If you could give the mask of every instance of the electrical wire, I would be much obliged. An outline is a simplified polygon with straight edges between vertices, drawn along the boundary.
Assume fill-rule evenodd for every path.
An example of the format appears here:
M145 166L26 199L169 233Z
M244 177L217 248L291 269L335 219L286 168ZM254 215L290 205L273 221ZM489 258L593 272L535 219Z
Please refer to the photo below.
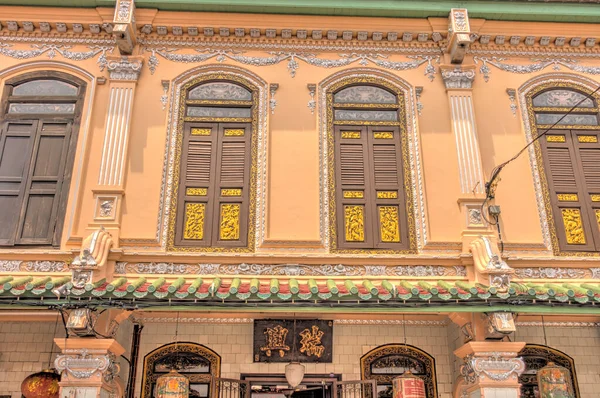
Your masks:
M585 97L572 107L559 119L552 125L541 133L536 136L512 157L494 168L491 173L489 181L485 185L486 196L481 206L481 212L482 216L487 223L491 225L496 225L499 223L498 216L494 217L496 222L492 223L486 216L484 210L486 205L495 195L493 191L495 190L494 183L498 184L497 180L499 175L503 168L515 160L540 138L544 136L562 121L566 117L574 111L581 104L588 99L592 99L594 94L600 91L600 85L594 91L585 95Z

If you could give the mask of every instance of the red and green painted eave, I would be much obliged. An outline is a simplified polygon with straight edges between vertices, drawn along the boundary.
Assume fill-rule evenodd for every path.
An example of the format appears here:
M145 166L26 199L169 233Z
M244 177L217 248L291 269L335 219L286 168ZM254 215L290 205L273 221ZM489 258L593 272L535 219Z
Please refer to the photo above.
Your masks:
M273 305L288 306L294 304L310 304L320 308L351 304L366 308L377 306L381 308L415 304L414 308L445 308L449 305L462 306L511 305L518 303L522 305L546 307L553 305L560 307L597 309L600 314L600 284L578 283L512 283L508 291L500 291L496 288L464 281L393 281L349 280L326 280L283 278L275 278L268 280L232 278L224 279L216 277L181 277L174 279L140 277L133 279L118 277L110 281L103 280L77 288L73 287L69 276L56 277L44 276L2 276L0 280L0 305L12 305L29 302L56 302L57 298L51 290L64 286L70 290L69 297L61 297L58 301L72 300L117 301L144 304L160 307L160 303L194 303L199 306L228 305L242 307L253 306L257 307Z
M596 2L579 2L575 0L526 1L522 0L464 0L460 1L436 0L299 0L136 0L136 7L173 11L190 11L236 13L253 13L305 15L342 16L416 18L439 17L447 17L451 8L467 8L471 18L482 18L492 20L521 21L600 23L600 5ZM0 0L0 5L14 5L68 7L114 7L115 0Z

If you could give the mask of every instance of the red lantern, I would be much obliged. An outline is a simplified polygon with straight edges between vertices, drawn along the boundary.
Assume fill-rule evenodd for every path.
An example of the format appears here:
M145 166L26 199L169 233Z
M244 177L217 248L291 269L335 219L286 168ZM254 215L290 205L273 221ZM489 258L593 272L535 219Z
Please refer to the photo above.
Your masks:
M417 376L412 374L408 369L402 375L397 377L392 380L393 384L393 398L426 398L425 385L423 379Z
M59 398L59 387L60 375L53 369L47 369L29 376L21 383L21 392L25 398Z

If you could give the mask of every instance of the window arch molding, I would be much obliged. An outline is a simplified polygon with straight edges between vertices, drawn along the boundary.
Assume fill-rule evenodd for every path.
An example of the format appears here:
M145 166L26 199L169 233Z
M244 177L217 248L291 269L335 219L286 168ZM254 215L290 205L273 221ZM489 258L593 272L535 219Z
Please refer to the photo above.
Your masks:
M68 242L73 238L72 234L76 218L83 175L84 157L88 143L92 113L93 99L95 98L96 84L97 79L95 75L86 70L75 65L58 61L43 60L39 61L33 61L10 66L0 71L0 90L4 91L4 85L9 81L13 81L17 80L22 76L35 72L48 72L57 73L77 79L87 84L83 100L83 105L76 151L73 166L73 171L70 180L69 193L70 199L67 204L68 206L65 211L62 234L64 237L64 241Z
M207 252L212 251L251 252L263 242L266 228L266 210L265 206L266 192L266 170L267 136L266 132L267 98L268 91L266 82L256 75L242 68L220 65L208 65L189 70L174 79L169 102L169 119L164 167L163 189L161 193L161 203L167 203L160 209L157 238L163 247L170 251L186 251ZM183 133L185 94L193 87L204 82L208 83L215 81L230 81L245 87L253 93L252 122L252 140L251 144L252 158L249 195L249 210L248 239L246 247L226 248L200 248L178 247L174 244L175 240L175 222L177 202L177 193L179 170L181 158L181 145Z
M536 120L536 113L534 109L541 109L534 107L533 98L542 93L554 89L565 89L588 94L593 92L597 86L596 82L581 76L568 73L551 73L535 77L523 84L518 90L518 99L522 114L525 133L525 141L529 142L546 128L542 126L539 132ZM599 253L590 252L566 251L562 250L557 233L557 216L553 211L548 181L546 177L544 159L540 143L537 142L529 148L529 154L539 216L545 247L555 255L566 256L595 256ZM596 103L600 105L600 95L594 94Z
M567 368L570 372L575 394L575 398L579 398L580 394L575 365L573 358L561 351L544 345L532 344L526 344L518 355L525 361L525 371L519 377L519 381L522 385L521 392L523 398L534 398L533 390L537 383L537 371L547 364L550 361L560 366Z
M427 241L426 216L421 160L420 143L416 122L415 92L413 87L402 79L392 74L372 68L352 68L332 75L318 84L319 110L320 161L323 166L320 172L320 204L321 218L320 227L322 244L331 251L346 253L367 253L378 254L401 253L414 253L423 248ZM408 250L372 249L339 249L337 243L335 181L333 110L333 93L354 85L369 85L382 88L399 96L398 110L400 115L398 126L401 132L403 172L406 199L409 246Z
M361 380L373 380L377 381L378 385L391 386L393 378L401 375L402 371L394 372L382 372L378 374L372 370L386 361L389 361L381 366L391 367L398 366L403 367L392 361L402 362L402 358L406 358L407 363L412 363L418 370L414 373L424 380L427 398L437 398L437 378L436 373L435 360L433 356L415 346L404 344L387 344L375 348L363 355L360 360L361 376Z
M143 369L141 398L152 398L152 389L158 377L167 372L156 372L155 367L160 360L171 355L178 353L197 357L205 361L209 369L208 372L199 374L187 373L186 374L190 380L190 385L197 384L210 384L213 377L220 377L221 371L221 356L211 349L201 344L190 342L178 342L164 345L150 352L144 356L144 364Z

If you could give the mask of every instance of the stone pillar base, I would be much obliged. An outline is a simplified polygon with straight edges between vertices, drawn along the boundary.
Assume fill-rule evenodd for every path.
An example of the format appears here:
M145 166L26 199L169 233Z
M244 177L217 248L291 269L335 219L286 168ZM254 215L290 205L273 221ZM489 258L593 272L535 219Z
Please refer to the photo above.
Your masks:
M60 391L60 398L68 398L73 397L84 398L117 397L124 390L117 376L119 369L114 360L126 351L115 339L75 338L64 339L57 338L53 341L61 350L61 354L56 358L55 367L61 372Z

